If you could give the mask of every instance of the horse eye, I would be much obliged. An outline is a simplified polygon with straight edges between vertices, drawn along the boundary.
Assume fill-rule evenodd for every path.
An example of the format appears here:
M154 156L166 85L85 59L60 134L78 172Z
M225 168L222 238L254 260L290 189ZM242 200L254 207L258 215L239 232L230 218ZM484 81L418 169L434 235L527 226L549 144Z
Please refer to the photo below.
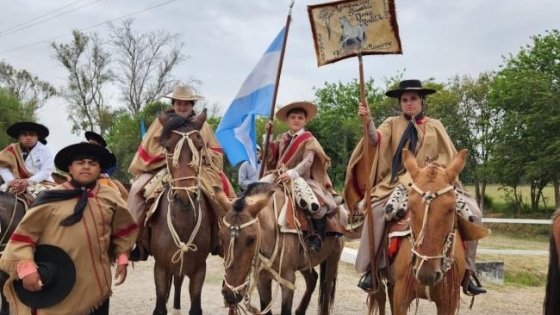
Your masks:
M249 237L248 239L247 237L246 244L248 246L250 246L254 244L256 240L256 238L254 237Z

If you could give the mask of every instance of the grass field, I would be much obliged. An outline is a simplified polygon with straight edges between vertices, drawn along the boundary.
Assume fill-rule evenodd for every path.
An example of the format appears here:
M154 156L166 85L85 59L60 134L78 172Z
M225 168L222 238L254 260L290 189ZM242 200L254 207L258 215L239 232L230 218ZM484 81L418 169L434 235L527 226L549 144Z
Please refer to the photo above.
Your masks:
M507 205L506 197L507 195L507 190L511 191L511 188L504 188L499 185L488 185L485 192L486 196L490 199L493 205L500 209ZM541 197L540 207L554 208L554 190L552 185L547 185L543 191L543 198ZM530 205L530 186L526 185L518 187L518 192L521 194L523 202L528 205ZM467 190L473 194L475 191L474 186L470 185L466 185Z

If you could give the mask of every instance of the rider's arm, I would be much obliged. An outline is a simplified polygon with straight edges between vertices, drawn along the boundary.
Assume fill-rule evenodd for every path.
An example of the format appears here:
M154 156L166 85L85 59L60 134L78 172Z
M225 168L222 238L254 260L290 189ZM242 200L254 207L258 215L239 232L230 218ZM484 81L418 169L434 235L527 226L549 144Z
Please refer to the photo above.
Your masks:
M36 167L38 168L34 175L29 178L28 181L30 183L36 183L41 182L49 178L54 170L54 158L50 150L45 145L38 150L36 154L38 158ZM31 157L35 159L37 157L33 156Z
M314 159L315 152L313 151L307 151L304 155L304 156L301 162L297 164L294 168L287 171L287 172L290 176L291 179L296 178L305 173L309 173L309 171L313 163Z
M13 174L10 169L4 167L0 167L0 176L5 183L9 183L10 182L15 178Z

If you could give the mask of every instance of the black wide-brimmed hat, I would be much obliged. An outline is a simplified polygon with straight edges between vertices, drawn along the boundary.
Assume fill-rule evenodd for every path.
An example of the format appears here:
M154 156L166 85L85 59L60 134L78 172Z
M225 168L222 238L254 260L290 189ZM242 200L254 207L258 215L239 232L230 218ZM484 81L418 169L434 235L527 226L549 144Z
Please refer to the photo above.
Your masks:
M104 140L102 136L92 131L87 131L85 134L86 140L88 140L92 139L99 143L101 146L106 147L107 145L106 141Z
M38 267L38 271L43 285L39 291L29 291L24 288L21 280L14 281L14 288L17 295L21 302L33 309L39 309L48 307L57 304L66 298L74 286L76 279L76 271L75 266L71 258L65 251L58 247L50 245L38 245L35 250L34 259Z
M7 130L7 134L11 137L17 139L22 132L27 131L32 131L36 132L39 140L44 140L49 134L48 128L43 125L33 122L19 122L10 126Z
M390 90L385 93L388 97L396 98L400 98L401 95L406 92L416 92L423 96L435 93L437 90L427 88L423 88L420 80L404 80L400 82L397 89Z
M86 142L82 142L68 146L60 150L56 155L54 160L56 168L67 173L69 170L69 166L75 159L84 157L89 158L93 158L99 162L102 170L104 170L116 164L116 158L111 152L102 146L91 144Z

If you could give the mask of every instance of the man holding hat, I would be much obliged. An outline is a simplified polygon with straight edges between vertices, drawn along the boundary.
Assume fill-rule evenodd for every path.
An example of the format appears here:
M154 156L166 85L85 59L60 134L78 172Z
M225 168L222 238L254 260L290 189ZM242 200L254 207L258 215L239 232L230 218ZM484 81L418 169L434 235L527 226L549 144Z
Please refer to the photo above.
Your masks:
M99 145L105 148L107 148L107 144L103 137L97 133L93 131L89 131L85 132L85 137L88 142L92 144ZM116 163L105 170L104 169L104 174L107 174L109 177L113 175L117 169L117 165ZM112 152L110 153L114 156ZM115 156L115 160L116 162L116 158Z
M359 104L358 116L368 118L369 166L364 165L362 139L355 148L347 168L345 186L345 200L350 211L354 211L364 195L365 180L371 180L371 209L367 210L372 215L375 245L373 244L374 254L370 253L369 228L364 228L355 264L356 270L365 274L357 286L369 292L373 286L374 277L378 272L369 270L370 257L381 257L376 265L378 269L386 267L387 256L386 249L380 246L386 224L385 205L399 185L406 187L413 181L405 169L402 160L402 152L404 147L414 153L419 164L427 160L434 160L443 165L449 165L458 153L440 120L427 117L422 113L426 96L435 93L436 90L423 87L420 80L405 80L400 82L398 88L386 92L387 96L398 100L402 113L401 115L388 118L377 129L373 121L367 104ZM481 224L482 214L475 201L464 189L458 180L454 186L461 188L458 192L472 212L474 224ZM468 241L466 252L466 267L472 275L475 271L475 261L477 241ZM472 294L487 293L484 288L476 286L471 280L467 289ZM370 167L370 178L364 177L366 167Z
M260 158L261 160L261 148L257 144L256 151L256 158L257 167L253 166L249 161L244 161L240 166L238 172L238 182L242 191L246 190L248 185L252 183L257 182L259 178L260 167L261 163Z
M68 315L109 314L109 298L111 294L111 262L116 261L116 286L125 281L127 273L128 257L137 236L137 226L127 209L125 203L114 190L97 182L100 172L115 163L113 156L103 147L87 143L78 143L64 148L55 156L55 164L58 169L70 173L72 179L50 190L42 192L31 206L11 237L0 260L0 268L10 275L4 291L9 301L13 314L30 315L35 308L38 314L64 314ZM48 285L57 274L45 273L43 263L37 258L38 250L45 245L56 246L70 257L75 269L75 282L70 289L63 283ZM61 256L60 266L56 261L49 262L57 271L72 273ZM59 286L63 285L68 291L67 296L60 298ZM49 297L56 296L51 303L47 303L42 293ZM35 296L43 296L43 298L33 298L29 292L36 292ZM49 251L49 256L55 255L53 251Z
M145 222L140 222L146 211L146 200L141 191L156 174L166 171L166 163L163 146L159 143L163 126L157 117L149 127L128 169L129 173L135 176L135 180L131 187L128 202L129 209L135 220L141 226L141 239L149 233L144 233L143 229ZM235 197L233 189L229 181L223 172L223 151L210 125L205 122L200 133L206 145L210 156L204 157L206 162L200 169L200 186L207 196L213 196L213 186L220 186L229 197ZM171 99L172 108L163 114L177 114L188 120L196 115L193 109L197 101L204 99L204 96L196 95L191 87L177 85L170 94L164 97ZM139 242L130 258L143 260L147 259L148 242ZM212 207L217 216L221 210L215 208L220 206L213 202ZM213 232L217 232L217 227L213 227ZM212 240L217 242L217 235Z
M309 102L294 102L281 108L276 114L277 119L286 123L290 127L288 131L280 135L270 143L268 148L270 153L264 164L267 175L262 181L270 181L270 176L274 176L276 181L287 184L292 181L297 182L303 179L303 185L308 185L311 190L309 197L317 201L314 206L307 202L307 209L311 215L311 221L315 232L307 236L306 241L308 249L314 253L319 252L322 247L322 241L326 234L326 214L333 212L337 206L333 194L335 194L327 170L330 165L330 159L325 153L317 139L308 131L304 129L305 125L317 115L317 107ZM266 124L266 129L271 131L273 126L271 120ZM300 207L304 206L300 202ZM280 175L276 176L279 171Z
M8 189L17 194L44 190L44 185L50 186L55 184L51 175L54 169L53 156L50 150L46 145L46 138L49 134L48 128L43 125L32 122L19 122L10 126L7 130L7 134L18 141L10 145L0 152L0 176Z

